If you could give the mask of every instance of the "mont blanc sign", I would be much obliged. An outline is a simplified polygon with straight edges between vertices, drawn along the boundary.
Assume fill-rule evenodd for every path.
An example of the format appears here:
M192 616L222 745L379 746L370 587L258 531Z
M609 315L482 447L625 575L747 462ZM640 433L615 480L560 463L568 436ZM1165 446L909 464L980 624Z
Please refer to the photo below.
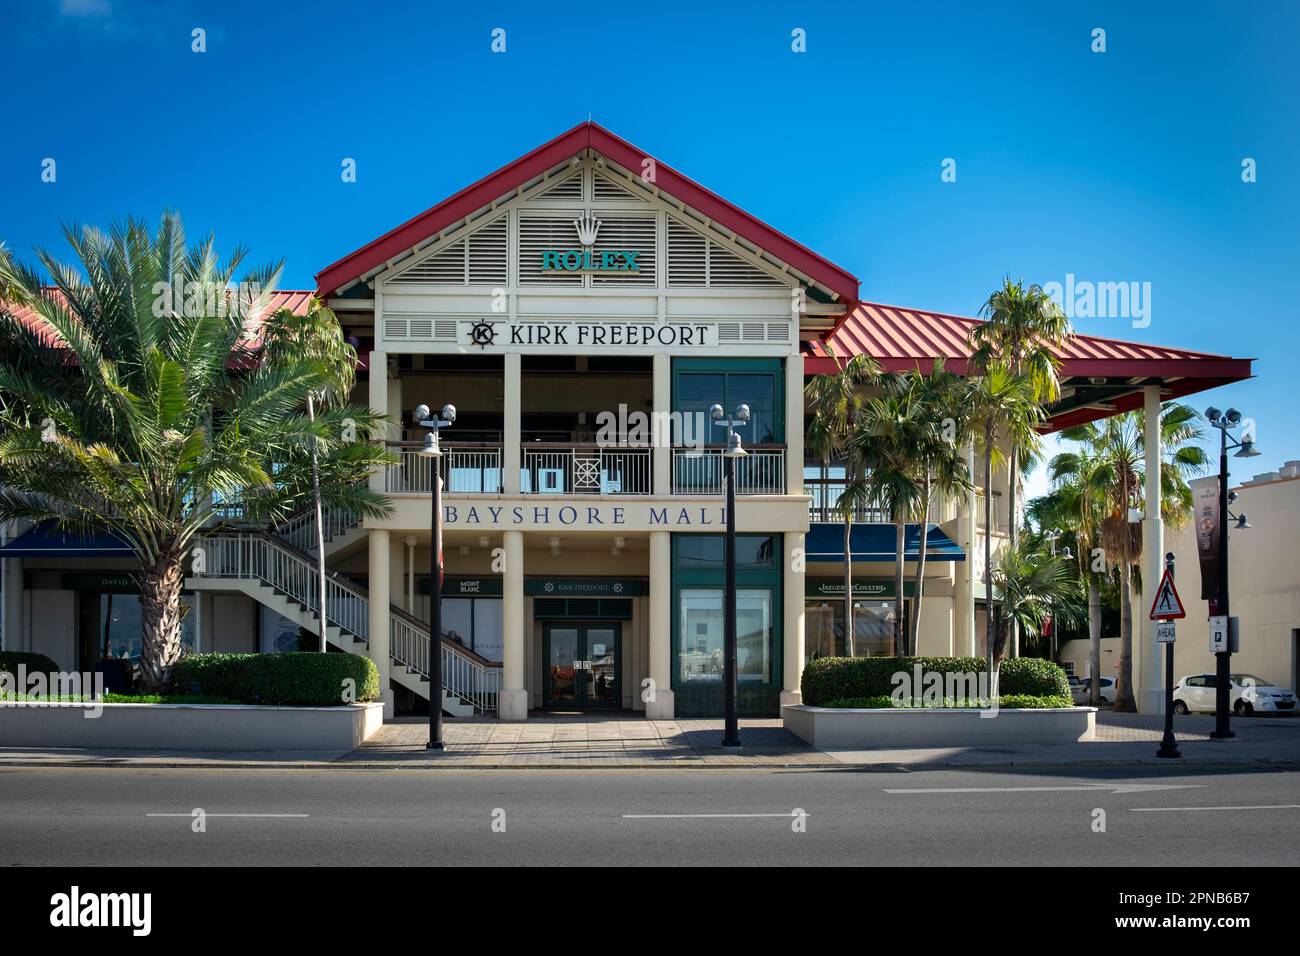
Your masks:
M702 350L715 348L718 343L718 324L709 322L661 323L642 321L594 321L572 320L525 322L485 319L458 322L458 344L486 351L566 351L599 349L642 350Z

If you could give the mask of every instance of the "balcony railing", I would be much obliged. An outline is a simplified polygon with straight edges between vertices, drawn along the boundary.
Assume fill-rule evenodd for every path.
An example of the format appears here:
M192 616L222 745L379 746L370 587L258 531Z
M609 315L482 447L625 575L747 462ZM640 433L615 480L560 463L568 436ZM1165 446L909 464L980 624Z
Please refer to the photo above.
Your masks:
M835 506L845 489L845 481L834 479L805 478L805 492L810 496L809 511L811 522L836 523L843 521L843 513ZM890 523L890 517L885 509L859 505L853 509L852 520L856 523Z
M722 447L709 447L704 449L674 448L672 458L672 490L674 495L711 495L723 493L724 460ZM737 495L780 495L785 493L785 446L760 445L747 447L745 456L735 460L736 491Z
M521 490L522 494L548 494L630 496L650 495L652 491L651 448L604 447L593 444L572 445L534 442L522 447Z
M521 446L520 493L526 495L650 496L653 492L653 449L578 443L529 442ZM501 446L493 444L443 442L439 466L444 494L503 494L503 455ZM717 446L700 449L672 448L672 495L722 495L723 449ZM785 447L777 445L748 446L746 456L736 461L737 495L780 495L785 493ZM389 445L400 460L385 470L385 490L391 494L430 494L431 459L419 456L419 446L410 442Z
M400 461L387 467L385 489L389 493L430 494L432 490L431 477L431 462L437 460L445 494L474 493L498 494L502 492L502 451L499 445L471 443L457 444L443 441L441 445L442 455L439 459L426 458L417 454L421 446L414 444L391 445L390 450L397 454Z

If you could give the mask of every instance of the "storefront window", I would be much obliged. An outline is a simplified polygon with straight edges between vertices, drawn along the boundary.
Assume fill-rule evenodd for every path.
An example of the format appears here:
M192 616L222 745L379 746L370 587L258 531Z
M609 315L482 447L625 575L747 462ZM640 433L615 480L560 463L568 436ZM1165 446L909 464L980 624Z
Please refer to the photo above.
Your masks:
M849 650L845 637L843 601L818 600L805 604L805 662L824 656L849 656ZM895 606L892 601L854 601L854 636L853 657L890 656L894 653L894 636ZM905 606L904 628L906 626L906 610L911 607L909 601Z
M780 361L767 359L737 359L722 361L702 359L677 359L674 363L674 410L683 414L698 414L707 430L703 438L706 443L720 443L726 439L723 429L714 427L708 416L708 410L715 402L731 413L741 403L750 405L751 421L739 429L745 444L778 444L784 442L782 369Z
M130 593L102 592L86 593L83 599L83 666L92 667L101 660L139 660L143 651L142 613L139 595ZM181 643L184 653L193 653L195 649L195 632L192 595L182 595Z
M713 535L683 536L678 546L678 568L685 570L720 570L724 568L725 550L725 538ZM736 535L736 569L769 569L774 567L775 555L774 538L769 535Z
M719 682L723 679L724 593L721 589L703 588L682 588L679 595L680 627L679 680L683 683L702 682ZM738 589L737 594L737 673L739 681L768 682L771 678L771 662L773 639L773 592L763 589Z
M441 620L443 636L473 651L482 657L495 661L502 661L502 602L498 599L477 599L444 597L441 606Z

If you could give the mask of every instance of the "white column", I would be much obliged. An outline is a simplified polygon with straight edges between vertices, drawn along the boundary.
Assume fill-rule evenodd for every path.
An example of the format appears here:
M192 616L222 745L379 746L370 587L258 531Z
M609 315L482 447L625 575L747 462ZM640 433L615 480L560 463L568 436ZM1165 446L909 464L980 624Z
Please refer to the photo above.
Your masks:
M387 372L387 353L379 351L371 351L369 359L369 387L368 404L377 414L385 416L390 414ZM385 475L383 467L376 469L371 476L371 488L381 493L385 491Z
M524 559L523 532L515 530L508 530L503 533L504 557L503 582L503 642L502 685L499 702L499 717L503 720L526 720L528 715L528 694L525 681L525 658L526 624L524 586Z
M674 694L672 690L671 629L672 602L671 579L671 541L669 531L651 531L650 536L650 556L649 567L650 579L648 649L649 676L653 682L654 699L646 702L646 716L651 719L671 720L674 716Z
M404 540L407 549L405 558L406 572L406 587L405 610L410 614L415 614L415 550L417 539L414 535L407 535Z
M955 653L966 656L976 656L975 607L976 530L977 510L975 490L973 484L971 490L958 501L957 542L965 554L967 560L956 563L954 574L954 624L953 645ZM967 445L965 453L968 471L974 483L975 477L974 448L972 442Z
M516 495L520 494L522 381L521 368L521 354L507 353L504 357L503 402L503 487L505 495Z
M785 365L785 386L786 398L785 413L786 455L786 493L790 495L803 495L804 439L804 362L802 353L787 357Z
M666 423L671 409L671 358L668 354L657 353L653 356L652 421ZM655 433L652 454L652 494L665 498L671 494L671 462L672 450L669 446L672 435Z
M379 674L381 697L384 704L385 717L391 717L393 712L393 697L390 685L391 660L390 655L390 606L389 602L390 558L390 533L386 530L371 529L368 534L369 560L369 588L368 655L375 664Z
M780 706L801 704L801 678L805 657L805 626L804 559L805 534L788 532L784 534L783 609L783 676Z
M1134 639L1139 645L1133 649L1133 684L1138 712L1146 714L1163 714L1163 683L1161 646L1156 642L1155 623L1148 619L1149 606L1164 569L1164 550L1160 487L1160 472L1162 456L1160 433L1161 387L1148 385L1144 387L1145 451L1145 491L1142 570L1143 594L1133 599Z

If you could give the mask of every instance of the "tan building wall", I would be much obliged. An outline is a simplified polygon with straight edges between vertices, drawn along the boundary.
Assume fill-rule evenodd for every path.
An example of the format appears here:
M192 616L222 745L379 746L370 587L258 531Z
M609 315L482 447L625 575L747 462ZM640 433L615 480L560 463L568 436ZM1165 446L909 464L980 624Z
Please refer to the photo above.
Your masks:
M1297 645L1300 641L1300 565L1295 554L1300 535L1300 476L1245 483L1236 487L1239 497L1230 509L1236 514L1247 513L1251 529L1229 530L1229 581L1232 615L1240 619L1240 652L1232 656L1232 671L1252 673L1280 685L1294 688L1297 682ZM1175 677L1215 670L1215 658L1208 648L1207 603L1200 599L1200 571L1193 529L1189 526L1175 531L1166 530L1166 549L1175 553L1178 590L1187 611L1187 618L1178 622L1175 650ZM1287 469L1294 472L1300 463L1290 462Z

